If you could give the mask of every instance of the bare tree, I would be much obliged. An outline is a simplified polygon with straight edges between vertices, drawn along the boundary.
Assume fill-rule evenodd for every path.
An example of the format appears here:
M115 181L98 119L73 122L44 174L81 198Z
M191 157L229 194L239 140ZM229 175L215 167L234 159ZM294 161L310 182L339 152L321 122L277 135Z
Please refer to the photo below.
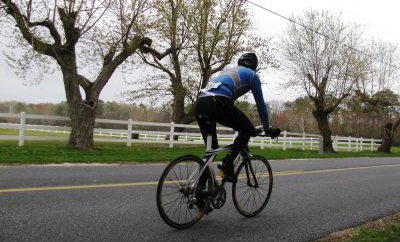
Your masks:
M151 53L151 56L145 54L141 55L145 63L161 71L145 79L146 87L133 90L129 95L134 98L148 97L150 89L166 95L172 96L173 121L179 123L188 123L194 121L192 106L195 102L200 89L206 86L211 76L225 68L238 53L248 50L257 51L265 64L272 64L270 44L270 39L258 38L251 32L253 28L244 0L226 0L220 1L208 0L185 1L181 0L156 0L156 7L160 23L154 26L154 37L163 41L159 48L165 50L161 52L149 47L146 51ZM167 86L165 79L170 79Z
M185 52L188 47L188 40L190 33L190 25L192 14L188 13L193 10L189 9L188 1L180 0L155 0L154 5L157 16L157 23L153 25L154 37L160 40L162 48L167 49L162 53L148 47L141 56L144 63L154 68L160 72L156 75L152 75L145 80L146 86L137 91L131 92L131 94L135 92L137 96L145 92L149 91L151 94L163 92L172 96L172 120L178 123L185 122L186 117L185 110L185 100L188 87L184 85L190 78L186 57L188 55ZM146 55L147 52L151 55ZM165 81L169 79L169 82Z
M390 153L393 136L397 128L400 124L399 110L400 108L400 100L398 95L393 92L395 83L399 83L399 57L397 45L385 42L372 40L369 46L369 52L371 57L369 60L369 70L365 78L358 80L356 87L356 94L362 103L368 106L370 110L377 113L381 120L393 120L386 123L383 128L384 129L382 143L378 150L384 152Z
M329 152L334 152L332 145L331 132L329 121L329 115L337 109L340 104L351 92L356 81L363 77L366 66L364 62L365 56L359 53L356 49L359 45L361 41L361 33L358 27L353 25L343 23L341 19L340 15L335 15L327 11L320 11L311 10L305 12L303 16L293 17L296 22L291 23L288 28L282 42L283 53L286 60L286 69L291 75L291 79L286 83L290 87L297 88L304 91L313 103L314 107L313 114L316 119L323 138L323 150Z
M194 5L195 10L194 14L198 18L194 18L193 25L193 36L190 40L194 45L197 56L197 61L200 68L201 77L196 94L197 96L198 91L206 86L212 75L224 69L239 52L250 51L257 52L260 57L261 64L259 68L264 68L269 65L278 66L272 55L271 39L257 36L251 32L253 25L248 11L245 6L246 0L226 0L222 1L210 0L199 0Z
M143 14L148 8L147 0L64 0L44 1L23 1L1 0L0 7L4 14L2 28L11 28L16 25L17 32L14 36L21 44L29 47L32 53L31 57L41 57L56 63L62 74L71 122L71 132L68 145L82 149L90 149L94 147L93 134L96 107L101 92L117 68L122 64L140 48L151 44L151 40L135 33L143 18ZM81 96L80 87L84 91L85 97ZM82 73L90 73L91 77L86 76Z

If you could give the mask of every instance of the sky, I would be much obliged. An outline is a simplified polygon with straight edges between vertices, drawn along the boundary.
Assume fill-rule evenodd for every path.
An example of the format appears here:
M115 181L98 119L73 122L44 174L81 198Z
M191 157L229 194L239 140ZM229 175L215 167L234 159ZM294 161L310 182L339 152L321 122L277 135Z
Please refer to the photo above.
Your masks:
M308 9L327 10L337 13L341 12L345 21L361 24L365 29L366 37L372 37L389 42L400 44L400 28L397 27L400 22L400 14L398 14L399 4L396 0L382 0L380 1L364 0L252 0L252 2L274 11L282 15L289 17L293 14L297 15ZM33 103L58 102L65 100L65 94L63 86L61 74L57 72L51 75L46 75L40 83L32 85L15 75L13 69L7 65L3 52L5 50L4 37L0 37L3 39L0 43L0 101L9 101L13 100ZM262 36L271 36L277 41L289 22L262 9L256 7L248 3L252 12L252 17L256 24L256 31ZM261 73L262 81L266 83L263 87L264 98L267 100L293 100L302 93L287 92L281 85L285 80L276 70L267 70ZM129 90L130 86L123 81L121 76L117 73L111 79L102 92L100 98L106 101L124 101L120 94L123 91ZM129 75L125 78L130 79ZM33 69L32 73L36 73Z

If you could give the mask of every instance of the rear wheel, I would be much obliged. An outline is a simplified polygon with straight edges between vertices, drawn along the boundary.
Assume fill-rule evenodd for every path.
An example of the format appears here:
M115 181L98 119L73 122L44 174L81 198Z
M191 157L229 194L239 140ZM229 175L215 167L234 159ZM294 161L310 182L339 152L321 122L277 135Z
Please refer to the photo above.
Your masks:
M232 196L235 207L240 214L247 217L253 217L260 213L265 207L270 199L273 183L273 177L272 170L268 161L263 157L259 156L255 156L249 161L243 161L239 166L236 173L237 182L232 186Z
M191 189L187 184L191 184L193 181L188 180L196 178L200 170L204 163L200 158L193 156L183 156L176 159L167 166L160 178L157 189L157 198L156 196L158 210L162 219L170 226L179 229L187 228L198 222L203 217L204 212L196 206L195 201L196 203L195 196L196 190L207 190L211 188L210 184L209 173L205 170L205 175L207 180L200 189L199 185Z

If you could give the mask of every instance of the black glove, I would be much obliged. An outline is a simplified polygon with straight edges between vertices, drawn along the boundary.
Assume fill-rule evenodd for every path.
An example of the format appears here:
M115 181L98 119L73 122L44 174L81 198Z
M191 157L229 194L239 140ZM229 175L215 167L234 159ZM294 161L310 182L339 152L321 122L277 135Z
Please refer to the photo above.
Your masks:
M271 139L274 139L280 135L281 131L279 128L273 129L271 128L265 131L265 133L266 135L271 137Z

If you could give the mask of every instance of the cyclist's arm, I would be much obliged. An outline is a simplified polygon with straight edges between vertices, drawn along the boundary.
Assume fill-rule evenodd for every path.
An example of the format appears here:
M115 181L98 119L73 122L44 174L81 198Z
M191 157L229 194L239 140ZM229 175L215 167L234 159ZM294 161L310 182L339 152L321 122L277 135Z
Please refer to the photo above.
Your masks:
M269 130L269 125L268 110L266 105L264 101L263 95L261 87L261 82L258 76L255 74L252 81L251 86L251 90L253 94L257 107L260 118L263 124L264 130Z

